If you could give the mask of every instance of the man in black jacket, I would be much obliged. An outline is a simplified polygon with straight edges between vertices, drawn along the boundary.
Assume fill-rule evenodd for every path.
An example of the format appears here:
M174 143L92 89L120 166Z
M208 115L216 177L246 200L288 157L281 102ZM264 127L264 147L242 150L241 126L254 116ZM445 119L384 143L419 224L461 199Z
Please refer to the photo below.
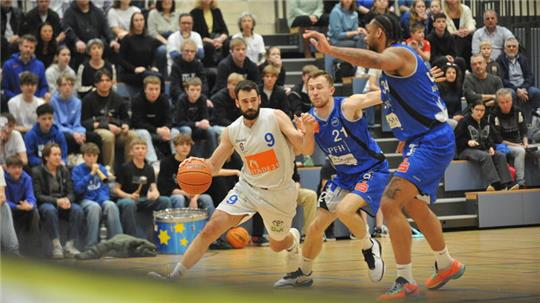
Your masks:
M0 10L1 14L0 19L1 27L0 31L1 37L1 63L3 64L12 54L18 50L18 46L24 21L24 16L20 9L16 7L12 7L12 0L2 0L0 3Z
M130 130L128 113L129 107L122 97L112 91L112 74L106 69L101 69L96 72L94 81L96 90L90 93L85 96L82 103L81 122L87 131L94 131L101 137L102 141L103 165L109 165L114 171L115 155L115 146L116 142L124 145L124 159L129 159L130 147L130 142L138 136L134 131Z
M453 36L447 31L446 16L444 13L434 14L434 20L432 32L428 34L427 39L431 45L431 57L430 62L432 66L436 66L443 67L448 62L457 64L464 75L467 65L467 64L463 58L457 56L457 52L455 48L456 43Z
M207 96L209 91L207 80L206 72L202 63L199 59L196 58L197 46L193 40L189 39L183 41L180 49L182 55L174 59L170 74L170 96L174 105L178 98L183 92L184 85L186 81L194 77L198 77L202 82L202 93Z
M39 166L34 167L32 171L33 188L37 200L40 216L43 220L43 227L47 232L52 242L52 257L56 259L64 258L64 256L73 256L79 253L74 245L79 236L79 230L83 223L83 211L79 204L75 200L75 195L69 171L62 163L61 156L62 152L58 144L52 143L45 146L42 152L43 160L43 164ZM69 220L69 229L68 240L63 249L60 242L59 221L60 217Z
M223 88L216 93L211 97L211 101L214 105L214 113L212 122L217 132L219 136L224 128L229 125L239 117L241 113L235 103L236 96L235 93L235 87L240 81L245 80L244 76L236 73L231 73L227 79L227 87Z
M512 89L504 88L497 91L496 96L496 101L497 105L492 114L491 120L500 138L496 141L506 144L510 153L514 159L514 166L516 170L516 181L520 187L525 187L525 161L526 151L529 146L528 141L528 132L524 112L513 104ZM540 155L537 150L534 155L540 159Z
M226 86L228 77L232 73L237 73L242 75L247 79L260 84L261 81L257 65L248 58L247 59L246 50L247 46L245 41L241 38L233 38L230 43L230 54L218 64L216 82L213 89L213 93L215 93Z
M159 165L156 147L165 155L170 154L172 148L174 153L174 148L171 143L172 139L180 132L172 127L172 112L168 101L165 96L161 93L161 80L156 76L147 76L143 82L143 93L139 94L133 101L132 106L132 126L135 130L136 134L147 143L148 151L146 159L156 170Z
M503 86L512 90L514 99L520 106L524 112L527 123L531 123L532 118L532 114L540 105L540 89L534 86L535 84L535 79L529 62L527 58L523 53L519 53L519 43L517 39L512 37L505 40L504 53L500 55L497 61L501 68Z
M263 70L263 84L258 86L261 93L261 107L266 108L280 109L284 112L290 117L292 117L287 97L284 88L276 84L279 74L279 70L275 67L271 65L267 65Z
M39 29L42 24L46 22L50 23L52 25L54 33L53 37L55 37L58 43L62 42L65 38L65 33L62 32L62 30L60 18L57 13L49 8L50 0L36 0L36 7L27 12L24 18L24 22L23 31L24 34L31 34L35 36L35 37L39 37Z
M190 135L197 144L201 140L207 140L207 151L208 153L203 156L210 156L211 154L217 146L217 137L216 132L210 124L206 96L202 95L201 92L202 83L200 79L196 77L187 81L185 85L186 90L186 94L181 96L176 107L175 127L182 133Z
M76 69L83 60L86 52L86 43L92 39L96 38L102 40L104 44L118 52L120 46L110 28L107 19L102 10L96 7L93 3L88 0L73 1L65 13L63 19L63 24L66 34L66 42L71 49L72 59L70 64L72 68ZM109 48L105 48L104 56L108 58L110 54Z
M302 69L302 82L295 85L287 96L291 112L295 115L299 115L307 112L311 109L312 105L311 101L308 94L306 85L309 78L310 74L315 72L320 69L314 65L305 65Z
M504 189L511 185L512 179L506 160L506 156L502 153L496 150L496 146L498 138L493 128L485 117L486 107L482 100L475 100L471 107L471 112L458 122L455 132L457 152L459 159L472 161L480 164L482 174L486 179L489 185L486 190L490 191ZM510 189L517 189L519 185L516 185Z

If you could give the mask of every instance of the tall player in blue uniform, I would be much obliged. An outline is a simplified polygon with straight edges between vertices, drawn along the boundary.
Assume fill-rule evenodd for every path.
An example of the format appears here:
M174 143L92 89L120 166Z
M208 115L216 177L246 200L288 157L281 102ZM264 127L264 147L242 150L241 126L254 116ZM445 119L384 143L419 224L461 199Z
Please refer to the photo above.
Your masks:
M419 293L419 288L412 275L411 250L411 235L408 223L402 211L404 209L415 222L426 238L435 255L435 273L424 282L428 289L438 289L450 280L459 278L464 272L465 266L450 256L445 243L440 222L426 204L435 201L438 184L455 153L455 141L452 130L445 122L447 118L447 111L440 97L436 86L421 58L410 47L397 44L400 36L399 22L390 15L378 15L367 25L366 44L370 50L332 47L321 33L309 32L304 35L321 52L362 67L382 69L383 73L380 80L381 92L386 118L395 136L405 144L403 161L385 189L381 202L381 208L388 227L397 266L397 277L393 285L379 300L388 300L401 298Z
M376 239L371 239L365 222L359 214L360 208L374 217L377 213L384 188L390 177L387 161L368 130L367 122L362 115L362 108L368 100L369 95L354 95L348 98L333 97L334 90L332 77L323 70L310 75L307 83L308 93L313 106L309 113L302 114L302 118L295 121L304 134L303 154L312 155L316 142L336 168L337 177L327 183L326 188L319 200L319 208L315 219L308 229L302 251L303 259L299 269L287 274L275 283L274 287L306 287L312 285L312 263L322 249L324 231L337 218L347 226L360 241L363 255L368 267L371 281L380 282L384 274L384 263L381 257L382 247ZM379 95L374 95L375 102L380 100Z

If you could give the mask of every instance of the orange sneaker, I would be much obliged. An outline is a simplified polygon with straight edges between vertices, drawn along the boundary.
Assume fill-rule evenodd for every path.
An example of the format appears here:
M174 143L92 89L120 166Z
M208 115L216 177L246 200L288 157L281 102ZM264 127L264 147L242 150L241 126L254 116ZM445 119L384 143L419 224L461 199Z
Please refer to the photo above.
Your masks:
M465 266L458 261L454 259L453 263L451 265L447 270L439 271L437 267L437 263L435 263L435 272L432 276L425 281L425 284L428 289L437 289L445 285L448 281L452 279L456 279L460 278L463 274L465 270Z
M378 301L385 301L392 300L401 299L405 298L409 296L416 296L420 294L420 290L417 284L411 283L402 277L398 277L395 281L393 285L387 292L377 298Z

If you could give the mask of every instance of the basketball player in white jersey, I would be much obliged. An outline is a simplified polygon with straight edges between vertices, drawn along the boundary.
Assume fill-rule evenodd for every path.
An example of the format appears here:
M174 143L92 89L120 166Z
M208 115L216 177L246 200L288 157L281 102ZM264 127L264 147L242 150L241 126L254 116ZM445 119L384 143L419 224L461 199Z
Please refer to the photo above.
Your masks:
M166 278L176 279L182 276L200 260L211 244L230 228L244 222L257 212L261 215L269 235L270 248L276 252L287 250L287 270L294 271L299 265L300 257L299 245L300 235L297 229L291 228L292 220L296 212L297 187L292 179L294 160L294 150L300 150L304 143L303 133L295 128L286 114L280 110L260 108L261 101L256 83L245 79L236 85L236 105L243 115L226 128L222 134L220 144L209 159L205 160L215 176L235 150L242 157L243 165L239 181L220 204L209 221L199 235L194 239L181 260ZM149 275L165 278L155 272ZM191 159L186 159L182 165Z

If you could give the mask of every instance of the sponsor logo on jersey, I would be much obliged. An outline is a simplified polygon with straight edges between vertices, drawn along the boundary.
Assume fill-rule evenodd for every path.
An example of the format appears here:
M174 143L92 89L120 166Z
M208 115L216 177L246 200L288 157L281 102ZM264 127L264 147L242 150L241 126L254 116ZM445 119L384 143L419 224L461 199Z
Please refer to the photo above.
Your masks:
M406 159L404 159L402 163L401 162L397 170L399 172L400 172L404 173L408 171L410 164L408 161L407 157Z
M279 163L274 149L269 149L269 150L259 153L251 155L246 155L245 157L247 166L249 171L252 175L256 175L268 172L275 170L279 168Z
M364 193L368 191L369 187L368 183L364 181L365 182L358 183L356 184L355 189L357 191L363 192Z

